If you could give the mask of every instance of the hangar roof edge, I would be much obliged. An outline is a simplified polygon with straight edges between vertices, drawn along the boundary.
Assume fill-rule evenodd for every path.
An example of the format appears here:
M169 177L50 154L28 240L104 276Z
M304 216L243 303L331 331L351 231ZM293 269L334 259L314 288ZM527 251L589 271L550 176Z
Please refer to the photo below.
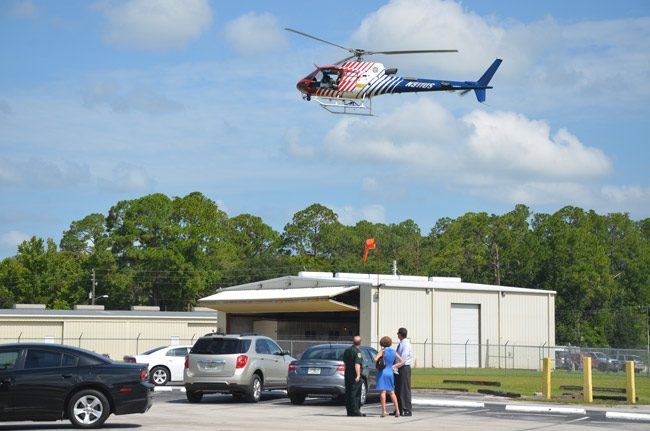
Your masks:
M339 273L335 274L323 272L300 272L298 276L286 276L223 288L217 291L272 289L285 289L319 287L368 286L374 287L378 286L448 290L466 290L490 292L503 292L537 294L556 294L556 291L548 290L462 282L460 278L454 277L434 277L373 274Z
M162 318L169 319L169 318L194 320L217 319L217 313L208 311L206 312L178 312L156 311L139 311L117 310L79 310L27 309L0 309L0 317L12 317L10 316L23 317L31 316L38 317L66 317L78 318L82 317L105 318Z

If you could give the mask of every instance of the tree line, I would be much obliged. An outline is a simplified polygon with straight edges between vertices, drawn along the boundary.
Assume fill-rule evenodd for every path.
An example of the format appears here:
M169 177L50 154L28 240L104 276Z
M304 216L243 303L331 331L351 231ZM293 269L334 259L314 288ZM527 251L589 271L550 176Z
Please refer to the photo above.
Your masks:
M395 224L359 222L352 226L341 224L335 211L317 203L295 213L282 232L277 232L258 217L247 213L230 218L216 203L197 191L178 198L155 193L137 199L120 201L105 214L91 214L70 224L58 245L53 240L34 237L18 246L16 255L0 261L0 308L9 308L15 303L43 303L54 309L70 309L76 304L87 304L94 269L97 296L108 295L102 302L108 309L127 309L132 305L159 305L164 311L185 310L220 287L294 274L302 270L340 272L389 273L394 259L401 274L460 277L467 282L556 290L556 339L558 344L628 347L644 346L650 302L650 218L636 221L624 213L599 214L568 205L553 214L534 214L523 204L502 215L469 212L457 218L440 218L426 235L412 219ZM364 266L361 258L366 238L376 238L377 245Z

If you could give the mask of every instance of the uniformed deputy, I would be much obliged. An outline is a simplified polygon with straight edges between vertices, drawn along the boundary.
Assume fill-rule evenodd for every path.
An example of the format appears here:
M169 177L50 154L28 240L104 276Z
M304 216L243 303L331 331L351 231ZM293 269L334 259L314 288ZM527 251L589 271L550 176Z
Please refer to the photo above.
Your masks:
M343 360L345 365L345 391L347 416L366 416L360 411L361 401L361 394L362 382L361 375L363 359L361 349L360 351L361 340L361 336L355 336L353 340L353 345L346 349L343 356Z

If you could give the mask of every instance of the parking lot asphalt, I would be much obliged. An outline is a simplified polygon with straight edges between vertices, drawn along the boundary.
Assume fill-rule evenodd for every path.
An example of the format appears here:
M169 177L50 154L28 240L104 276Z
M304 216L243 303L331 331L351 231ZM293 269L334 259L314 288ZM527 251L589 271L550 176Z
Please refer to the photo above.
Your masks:
M526 430L547 428L562 430L650 430L650 410L649 406L617 408L573 405L551 405L531 403L513 402L495 397L450 394L414 393L414 417L380 417L381 408L377 399L373 398L362 409L366 417L346 417L344 406L329 399L310 398L301 406L292 405L283 391L265 392L261 402L254 404L234 401L230 395L207 395L201 403L194 404L188 403L183 392L176 389L156 392L153 406L149 412L141 415L111 416L105 424L104 429L140 429L149 431L168 430L184 431L205 430L311 430L345 431L368 427L377 430L419 430L443 429L448 430ZM0 430L26 430L73 429L68 421L32 423L0 423ZM643 415L634 419L605 416L608 411L648 415L648 420L642 420ZM508 406L533 406L541 410L508 409Z

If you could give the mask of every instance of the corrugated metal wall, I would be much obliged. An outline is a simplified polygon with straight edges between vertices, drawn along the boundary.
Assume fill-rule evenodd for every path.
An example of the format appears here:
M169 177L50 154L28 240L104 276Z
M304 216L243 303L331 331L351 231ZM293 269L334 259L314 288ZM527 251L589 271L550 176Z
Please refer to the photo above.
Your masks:
M99 319L93 317L72 319L59 317L53 318L41 317L9 318L0 316L0 343L27 342L53 342L71 345L108 355L115 360L121 360L124 355L136 354L161 345L178 344L192 344L198 337L216 329L216 315L214 319L195 319L191 322L181 319L135 319L126 317Z
M378 341L382 336L389 336L393 341L395 347L398 342L397 331L401 326L408 330L408 337L414 345L415 366L420 367L425 366L425 361L426 356L423 343L427 340L431 342L432 315L431 308L432 294L430 290L422 289L382 287L378 289L378 332L372 337ZM431 362L429 357L426 362Z
M539 356L538 349L530 348L506 349L502 347L505 343L530 346L553 345L555 340L554 295L491 292L380 287L372 289L371 306L366 308L362 305L360 328L370 328L371 340L369 344L377 347L379 338L387 334L397 343L396 331L400 327L407 327L414 350L416 367L451 367L451 304L472 304L480 306L480 363L482 367L538 368ZM370 319L370 323L363 320Z
M63 337L63 330L64 322L60 320L50 321L35 321L31 319L27 321L4 321L0 320L0 343L17 342L19 339L23 341L42 342L51 342L60 343Z

